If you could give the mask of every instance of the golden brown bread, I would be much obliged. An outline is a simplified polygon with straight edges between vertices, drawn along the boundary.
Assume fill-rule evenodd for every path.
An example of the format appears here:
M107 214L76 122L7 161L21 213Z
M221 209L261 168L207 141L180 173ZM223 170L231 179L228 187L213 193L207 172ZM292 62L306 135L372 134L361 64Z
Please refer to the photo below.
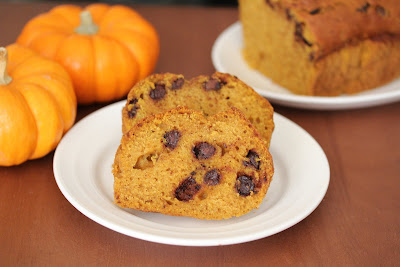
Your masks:
M251 88L236 77L223 73L216 72L210 76L202 75L196 77L190 80L186 80L183 75L170 73L156 74L150 76L140 82L133 87L128 95L127 102L122 112L123 128L124 133L128 131L138 121L149 115L167 111L179 106L185 106L191 109L203 112L206 116L215 114L233 107L240 109L253 124L269 144L274 127L273 118L273 108L267 100L258 94Z
M202 219L222 219L243 215L256 208L261 204L270 184L274 170L271 156L268 151L265 141L254 127L238 109L234 108L206 117L201 113L181 106L167 112L149 116L140 121L132 127L130 131L123 135L113 166L114 182L114 195L115 203L122 207L179 216L187 216Z
M400 76L400 2L396 0L376 0L372 1L358 0L337 1L325 0L239 0L240 19L243 25L244 41L245 45L243 53L246 60L250 66L260 71L277 83L297 94L311 95L334 96L345 93L352 94L382 85Z

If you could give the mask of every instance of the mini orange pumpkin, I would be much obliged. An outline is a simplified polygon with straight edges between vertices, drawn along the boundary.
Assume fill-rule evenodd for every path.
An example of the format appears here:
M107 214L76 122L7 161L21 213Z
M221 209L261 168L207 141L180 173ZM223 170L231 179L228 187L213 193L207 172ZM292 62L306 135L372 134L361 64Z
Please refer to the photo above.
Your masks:
M62 136L74 124L77 108L77 103L71 79L63 67L56 62L46 59L29 49L16 44L0 48L0 166L6 166L17 165L29 159L39 158L47 154L55 148Z
M29 21L18 38L17 42L32 48L48 58L54 59L63 65L71 75L79 104L87 104L95 102L105 102L121 98L126 95L132 86L139 80L144 78L153 71L159 55L159 40L157 32L152 25L132 9L121 5L110 6L105 4L92 4L83 9L74 5L62 5L54 8L47 13L42 14Z

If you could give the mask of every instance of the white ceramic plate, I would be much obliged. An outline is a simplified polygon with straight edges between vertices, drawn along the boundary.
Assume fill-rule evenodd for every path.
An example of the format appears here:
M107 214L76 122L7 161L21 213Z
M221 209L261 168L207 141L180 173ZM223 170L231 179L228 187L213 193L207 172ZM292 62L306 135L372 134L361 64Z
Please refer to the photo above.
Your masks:
M125 100L103 108L91 114L76 124L65 136L57 147L54 158L54 173L56 181L62 193L72 205L89 218L104 226L123 234L145 240L167 244L191 246L211 246L241 243L266 237L287 229L305 218L317 207L323 198L328 188L330 172L328 161L323 151L317 142L305 131L297 125L279 114L275 114L274 119L276 126L271 143L270 151L274 159L275 174L268 192L260 208L240 217L220 221L214 220L209 221L183 217L177 217L120 208L113 203L113 176L111 172L111 168L121 137L121 111Z
M243 46L242 27L240 23L236 22L225 30L221 34L216 40L212 49L212 61L217 71L229 73L236 76L256 90L260 94L272 102L283 105L293 107L308 109L333 110L358 108L374 106L400 101L400 78L384 86L361 93L353 95L346 95L335 97L319 97L295 95L288 90L276 84L259 72L250 68L242 57L241 51Z

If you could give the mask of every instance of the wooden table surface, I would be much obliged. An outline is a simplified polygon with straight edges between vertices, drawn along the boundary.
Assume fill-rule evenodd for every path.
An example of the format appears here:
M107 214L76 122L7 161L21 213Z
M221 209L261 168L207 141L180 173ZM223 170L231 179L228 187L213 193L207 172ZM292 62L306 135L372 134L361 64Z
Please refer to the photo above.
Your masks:
M0 266L50 265L109 266L127 265L142 266L182 266L287 265L329 265L394 266L400 263L400 102L381 106L355 110L335 111L319 111L303 110L274 105L275 111L297 123L312 135L321 145L329 160L331 173L329 189L322 202L312 214L291 228L269 237L247 243L215 247L186 247L160 244L129 237L109 229L93 221L74 208L60 192L53 175L53 152L43 158L14 167L0 167ZM214 72L210 54L213 43L218 35L228 26L238 19L237 8L182 7L170 6L135 6L144 16L154 24L161 37L161 52L156 72L170 72L181 73L188 77ZM55 3L0 3L0 45L4 46L14 42L23 25L36 14L49 10ZM99 105L78 107L78 120L103 106Z

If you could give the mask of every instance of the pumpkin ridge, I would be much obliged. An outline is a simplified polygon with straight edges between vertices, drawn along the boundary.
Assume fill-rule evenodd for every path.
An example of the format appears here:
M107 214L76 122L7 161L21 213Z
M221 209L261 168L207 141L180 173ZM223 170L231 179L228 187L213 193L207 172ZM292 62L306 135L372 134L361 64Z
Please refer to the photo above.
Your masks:
M104 25L102 25L104 20L110 16L113 15L112 13L116 11L113 10L120 5L112 5L114 6L109 6L109 9L105 12L101 18L101 20L98 25L100 26L98 27L104 27ZM111 12L111 15L110 14Z
M54 96L50 90L49 90L45 87L40 84L31 81L29 82L25 82L22 84L27 85L34 86L41 89L42 90L48 93L55 102L58 103L57 99ZM23 83L21 82L17 82L14 87L15 89L21 93L21 90L19 88L20 86L23 87L21 84ZM59 111L59 107L57 107L58 109ZM24 98L25 100L25 97ZM28 105L28 102L27 103Z
M126 88L121 86L126 78L123 78L123 72L116 69L121 68L128 68L128 66L134 66L139 67L138 63L135 57L127 47L117 40L113 38L106 36L97 34L96 36L92 38L94 43L95 38L97 44L105 43L106 42L108 46L99 46L95 45L93 51L96 53L100 54L104 53L112 55L111 60L110 57L107 63L108 64L115 62L121 62L122 65L118 66L115 70L114 79L112 84L113 90L109 90L112 95L110 94L107 98L102 91L102 85L98 83L99 79L96 75L96 92L95 99L102 102L107 101L121 97L127 92ZM137 80L137 76L130 76L132 80L129 87L130 88L135 84ZM96 61L94 65L96 74L99 72L98 65L98 61ZM113 53L109 53L110 50Z
M149 41L153 41L154 39L154 37L151 37L151 34L148 34L138 30L127 27L124 27L123 24L112 29L101 29L106 33L101 33L103 34L107 34L108 32L112 32L111 33L117 29L117 30L121 30L129 32L136 34L138 34L147 39L149 39Z
M72 33L71 31L67 31L67 30L55 27L49 26L34 25L34 26L29 29L30 31L35 32L35 35L24 45L28 46L36 39L40 39L44 34L63 33L66 35L68 35Z
M89 11L92 15L93 21L98 25L99 25L99 21L110 8L110 5L103 3L94 3L90 4L83 9Z
M62 44L64 40L70 36L71 36L71 33L67 32L65 32L48 31L37 35L35 39L34 37L31 42L30 41L29 46L35 49L37 46L46 47L53 46L53 49L49 49L45 52L44 53L45 49L39 53L47 59L51 59L57 52L57 51ZM60 35L60 39L56 43L53 39L50 45L46 45L45 38L50 37L57 37L57 35ZM51 52L49 55L49 51L53 51L53 55ZM41 43L43 42L44 44Z
M107 32L112 32L117 29L118 30L123 30L130 31L135 33L139 33L147 38L151 39L153 41L157 41L158 43L158 36L155 29L152 25L148 24L148 26L145 26L151 28L151 32L145 31L147 30L140 27L132 27L124 21L122 19L120 23L116 23L110 26L111 25L105 25L99 24L100 31Z
M35 121L37 134L36 146L33 152L28 159L33 159L40 158L44 156L54 149L61 139L64 132L64 120L62 116L58 102L55 98L54 95L42 86L37 84L28 82L23 84L23 89L21 90L16 86L15 89L19 91L23 96L31 113L33 116ZM30 103L26 98L29 94L29 91L34 89L36 86L36 93L41 90L41 94L45 95L45 99L53 104L49 105L53 108L54 114L57 118L57 123L56 131L51 135L52 139L43 139L43 133L49 132L47 127L39 126L42 120L40 111L37 115L33 110L31 105L36 103L34 102ZM28 94L28 95L21 91L25 90ZM26 89L26 88L30 86L32 87L30 89ZM63 129L60 132L59 128ZM50 115L46 113L48 116ZM47 135L44 137L48 137Z
M54 60L63 66L73 82L74 90L79 104L88 104L93 103L94 87L93 88L94 74L93 72L94 68L94 62L93 41L92 43L93 36L75 34L71 34L61 44L54 56ZM75 64L77 64L80 68L78 71ZM80 58L84 54L85 59ZM76 43L81 45L76 46L74 44ZM70 60L71 56L76 57Z
M52 79L58 80L62 80L64 82L68 82L68 79L63 75L59 75L61 74L55 73L56 72L50 74L45 72L43 72L37 71L39 72L34 72L24 75L20 75L18 76L18 80L22 80L29 79L29 78L37 76L41 76L45 78L49 77Z
M51 12L50 10L50 12L46 14L42 14L34 18L33 19L28 25L27 23L27 30L30 31L34 30L37 31L41 31L41 28L48 28L53 29L57 32L58 31L65 31L69 33L73 33L73 27L75 27L65 16L59 13ZM54 20L58 20L59 24L50 23Z
M137 73L140 73L140 69L141 67L136 57L124 43L119 41L120 40L113 38L109 38L112 40L117 44L124 48L129 52L130 58L131 61L129 65L135 65L137 68ZM116 78L118 87L118 91L117 89L114 94L116 98L119 98L127 94L129 91L124 90L123 86L121 86L123 83L123 78L121 75L117 75ZM138 82L139 76L138 74L137 74L130 87L131 88ZM127 60L127 58L124 59Z
M18 68L20 64L27 61L28 59L36 56L34 52L28 48L26 48L21 45L17 44L12 44L14 45L8 45L6 49L8 50L9 56L8 67L8 72L14 76L14 71Z
M64 35L64 39L68 37L73 32L55 27L49 26L44 27L39 25L34 25L34 27L31 27L23 30L22 34L17 38L17 43L26 47L28 47L32 48L33 45L38 42L45 37L55 34L62 34ZM37 49L34 49L40 54L43 56L41 51Z
M70 97L69 93L65 94L55 94L48 86L44 86L38 81L30 80L27 78L33 78L36 76L40 76L46 79L45 75L35 75L23 78L18 80L15 86L20 86L20 84L30 85L38 87L45 91L49 93L57 105L57 111L61 116L63 124L63 133L67 132L74 122L76 114L75 109L70 109L71 113L69 112L67 107L73 105L76 100L74 97ZM57 86L61 88L66 86L66 81L62 81L59 79L52 79L52 82Z
M16 91L21 95L26 107L29 111L29 112L33 119L33 121L35 125L35 134L36 136L35 141L36 139L34 147L29 156L28 159L30 159L36 150L37 144L37 142L39 138L39 132L38 128L37 121L34 114L32 109L27 99L26 99L24 94L17 88L19 88L18 84L15 84L13 87L15 91ZM32 131L32 129L29 130Z
M117 5L112 5L108 11L104 14L103 18L108 18L108 16L110 16L114 19L111 21L117 22L116 19L121 19L119 20L124 21L126 17L128 19L133 18L136 20L142 20L147 21L140 13L135 10L128 7L120 4L115 4Z
M124 26L126 27L124 28L133 29L126 26L127 25L135 24L138 25L145 25L145 28L141 27L136 28L138 29L136 30L145 34L152 39L158 39L157 31L151 23L138 12L127 7L122 5L116 5L112 6L106 11L101 20L98 24L100 30L108 32L112 32L115 28L120 28ZM115 13L117 9L125 13L122 15L118 14L118 17ZM151 29L148 34L148 30ZM111 17L112 19L108 18Z
M132 33L139 35L142 41L146 41L148 45L144 49L147 56L148 56L147 61L143 62L140 59L140 53L143 54L143 50L137 50L134 44L132 48L131 42L120 39L120 34L115 34L117 31L106 33L102 33L103 35L107 35L107 37L116 41L129 50L131 54L135 60L138 66L139 75L138 76L138 81L144 78L151 73L154 69L158 58L159 52L159 45L158 41L154 46L158 47L155 49L150 45L154 43L151 39L144 35L139 32L134 31L127 29L123 29L119 28L117 30L126 31L125 37L133 34Z
M63 13L67 10L68 13L77 12L78 15L83 9L79 7L69 4L63 4L65 5L58 6L52 9L48 14L52 14L57 15L63 18L63 20L70 26L72 33L74 28L78 26L71 18L73 18L73 16L65 14Z
M26 64L32 64L34 63L39 64L38 61L40 62L47 61L52 63L50 64L55 64L55 62L51 61L52 60L41 58L36 57L38 56L33 56L25 59L15 66L13 72L12 71L13 76L17 76L14 78L23 79L27 77L41 75L50 76L53 78L63 78L63 80L65 80L67 73L60 74L58 71L51 71L47 69L34 69L34 71L29 71L28 73L24 72L23 72L25 63Z
M6 116L12 125L5 131L0 131L0 144L2 144L6 139L5 146L0 146L0 166L8 166L17 165L22 163L32 156L36 148L38 135L36 121L28 104L24 96L18 90L14 90L14 86L9 86L0 91L1 99L0 100L8 98L9 103L13 103L12 109L18 105L17 112L10 114L12 116ZM15 136L20 129L15 130L14 124L18 125L21 118L27 119L23 123L27 123L30 130L30 134L23 133L21 139L21 135ZM24 149L15 149L14 143L19 146L19 141L24 141ZM9 140L8 136L13 138ZM11 101L8 97L12 97ZM14 117L17 116L17 119Z
M34 28L30 30L38 32L37 33L37 35L32 39L36 39L41 37L45 34L49 34L60 33L67 35L73 34L73 31L65 29L55 27L51 26L46 26L45 30L44 28L43 30L44 26L40 26L38 25L31 28ZM35 29L36 28L38 29Z
M58 46L55 48L55 52L52 58L51 59L51 60L55 60L55 58L59 51L63 45L63 44L65 41L67 39L74 35L73 31L70 35L69 33L67 36L66 35L63 41L59 42ZM56 60L56 62L57 62L62 65L59 61ZM69 73L68 74L69 76Z

